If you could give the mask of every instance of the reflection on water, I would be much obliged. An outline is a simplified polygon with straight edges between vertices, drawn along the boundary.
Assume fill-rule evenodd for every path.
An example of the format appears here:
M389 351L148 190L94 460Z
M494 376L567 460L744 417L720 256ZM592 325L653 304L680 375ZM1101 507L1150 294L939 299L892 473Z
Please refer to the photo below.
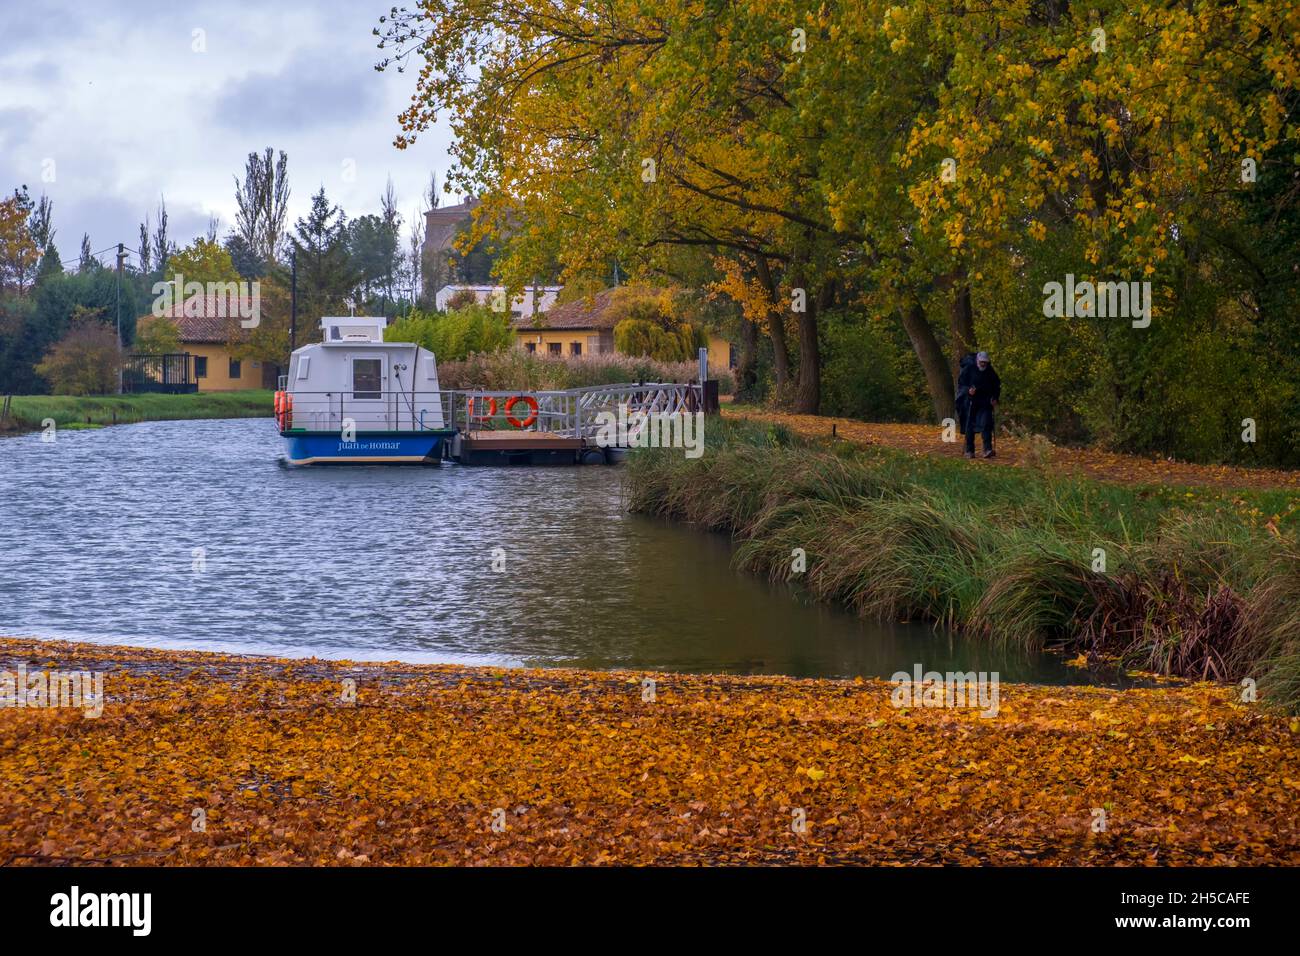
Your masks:
M731 570L729 544L720 537L625 514L620 469L601 467L536 469L363 467L294 469L280 464L280 441L269 420L146 423L93 431L61 431L53 444L31 435L0 441L0 633L65 637L201 649L362 659L573 666L813 676L887 676L910 668L999 670L1003 679L1061 682L1079 679L1055 657L1011 658L916 625L882 626L815 604ZM505 574L492 571L495 548L504 549Z

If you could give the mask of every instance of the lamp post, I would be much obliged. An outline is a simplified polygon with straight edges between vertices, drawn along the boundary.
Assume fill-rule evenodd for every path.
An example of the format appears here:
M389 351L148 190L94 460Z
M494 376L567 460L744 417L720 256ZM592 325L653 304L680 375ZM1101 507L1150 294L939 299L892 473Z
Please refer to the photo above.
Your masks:
M297 302L296 273L296 244L291 247L291 304L289 333L291 354L296 347L296 324Z
M117 392L120 396L123 392L123 343L121 327L120 292L123 264L126 257L124 243L117 243L115 303L118 352L118 385Z

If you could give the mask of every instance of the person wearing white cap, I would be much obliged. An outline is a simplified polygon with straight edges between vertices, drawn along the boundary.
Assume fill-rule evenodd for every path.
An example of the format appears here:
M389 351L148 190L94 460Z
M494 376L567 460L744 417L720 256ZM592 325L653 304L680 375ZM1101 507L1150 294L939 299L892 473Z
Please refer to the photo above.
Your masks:
M981 433L983 457L987 459L996 457L993 443L994 411L1000 399L1000 378L993 368L987 351L980 351L971 362L969 356L962 361L957 389L958 397L958 408L963 417L963 431L965 438L965 458L973 458L975 454L974 438L977 431Z

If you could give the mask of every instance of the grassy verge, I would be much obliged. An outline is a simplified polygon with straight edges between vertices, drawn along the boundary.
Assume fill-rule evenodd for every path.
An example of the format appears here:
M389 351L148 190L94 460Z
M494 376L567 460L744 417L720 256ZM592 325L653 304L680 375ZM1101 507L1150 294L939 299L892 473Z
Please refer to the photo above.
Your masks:
M813 595L875 617L933 619L979 639L1107 657L1158 673L1236 682L1250 677L1269 700L1294 712L1300 708L1300 505L1291 491L1128 486L851 445L808 442L779 426L720 422L712 430L708 454L692 461L677 453L646 451L633 454L629 474L632 509L731 534L738 542L736 564L776 580L801 581Z
M81 425L106 425L158 420L207 419L272 416L273 410L273 391L257 389L226 392L200 392L192 394L135 394L119 396L13 396L9 418L2 428L21 430L41 428L44 419L53 419L58 427Z

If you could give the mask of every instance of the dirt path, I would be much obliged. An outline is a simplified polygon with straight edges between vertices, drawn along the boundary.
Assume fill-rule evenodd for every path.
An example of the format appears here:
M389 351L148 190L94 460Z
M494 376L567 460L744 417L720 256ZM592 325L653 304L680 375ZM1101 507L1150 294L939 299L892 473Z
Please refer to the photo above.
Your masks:
M1136 484L1203 486L1227 489L1275 489L1300 491L1300 471L1199 464L1105 452L1097 449L1048 446L1047 467L1054 472L1116 482ZM827 438L834 424L837 437L858 443L941 457L962 458L961 442L943 443L940 428L928 425L862 422L851 419L769 412L747 407L734 408L723 405L723 414L728 417L783 424L802 436ZM1028 458L1039 456L1036 450L1025 447L1027 443L1008 436L997 437L997 457L990 461L979 460L976 465L1024 466Z

